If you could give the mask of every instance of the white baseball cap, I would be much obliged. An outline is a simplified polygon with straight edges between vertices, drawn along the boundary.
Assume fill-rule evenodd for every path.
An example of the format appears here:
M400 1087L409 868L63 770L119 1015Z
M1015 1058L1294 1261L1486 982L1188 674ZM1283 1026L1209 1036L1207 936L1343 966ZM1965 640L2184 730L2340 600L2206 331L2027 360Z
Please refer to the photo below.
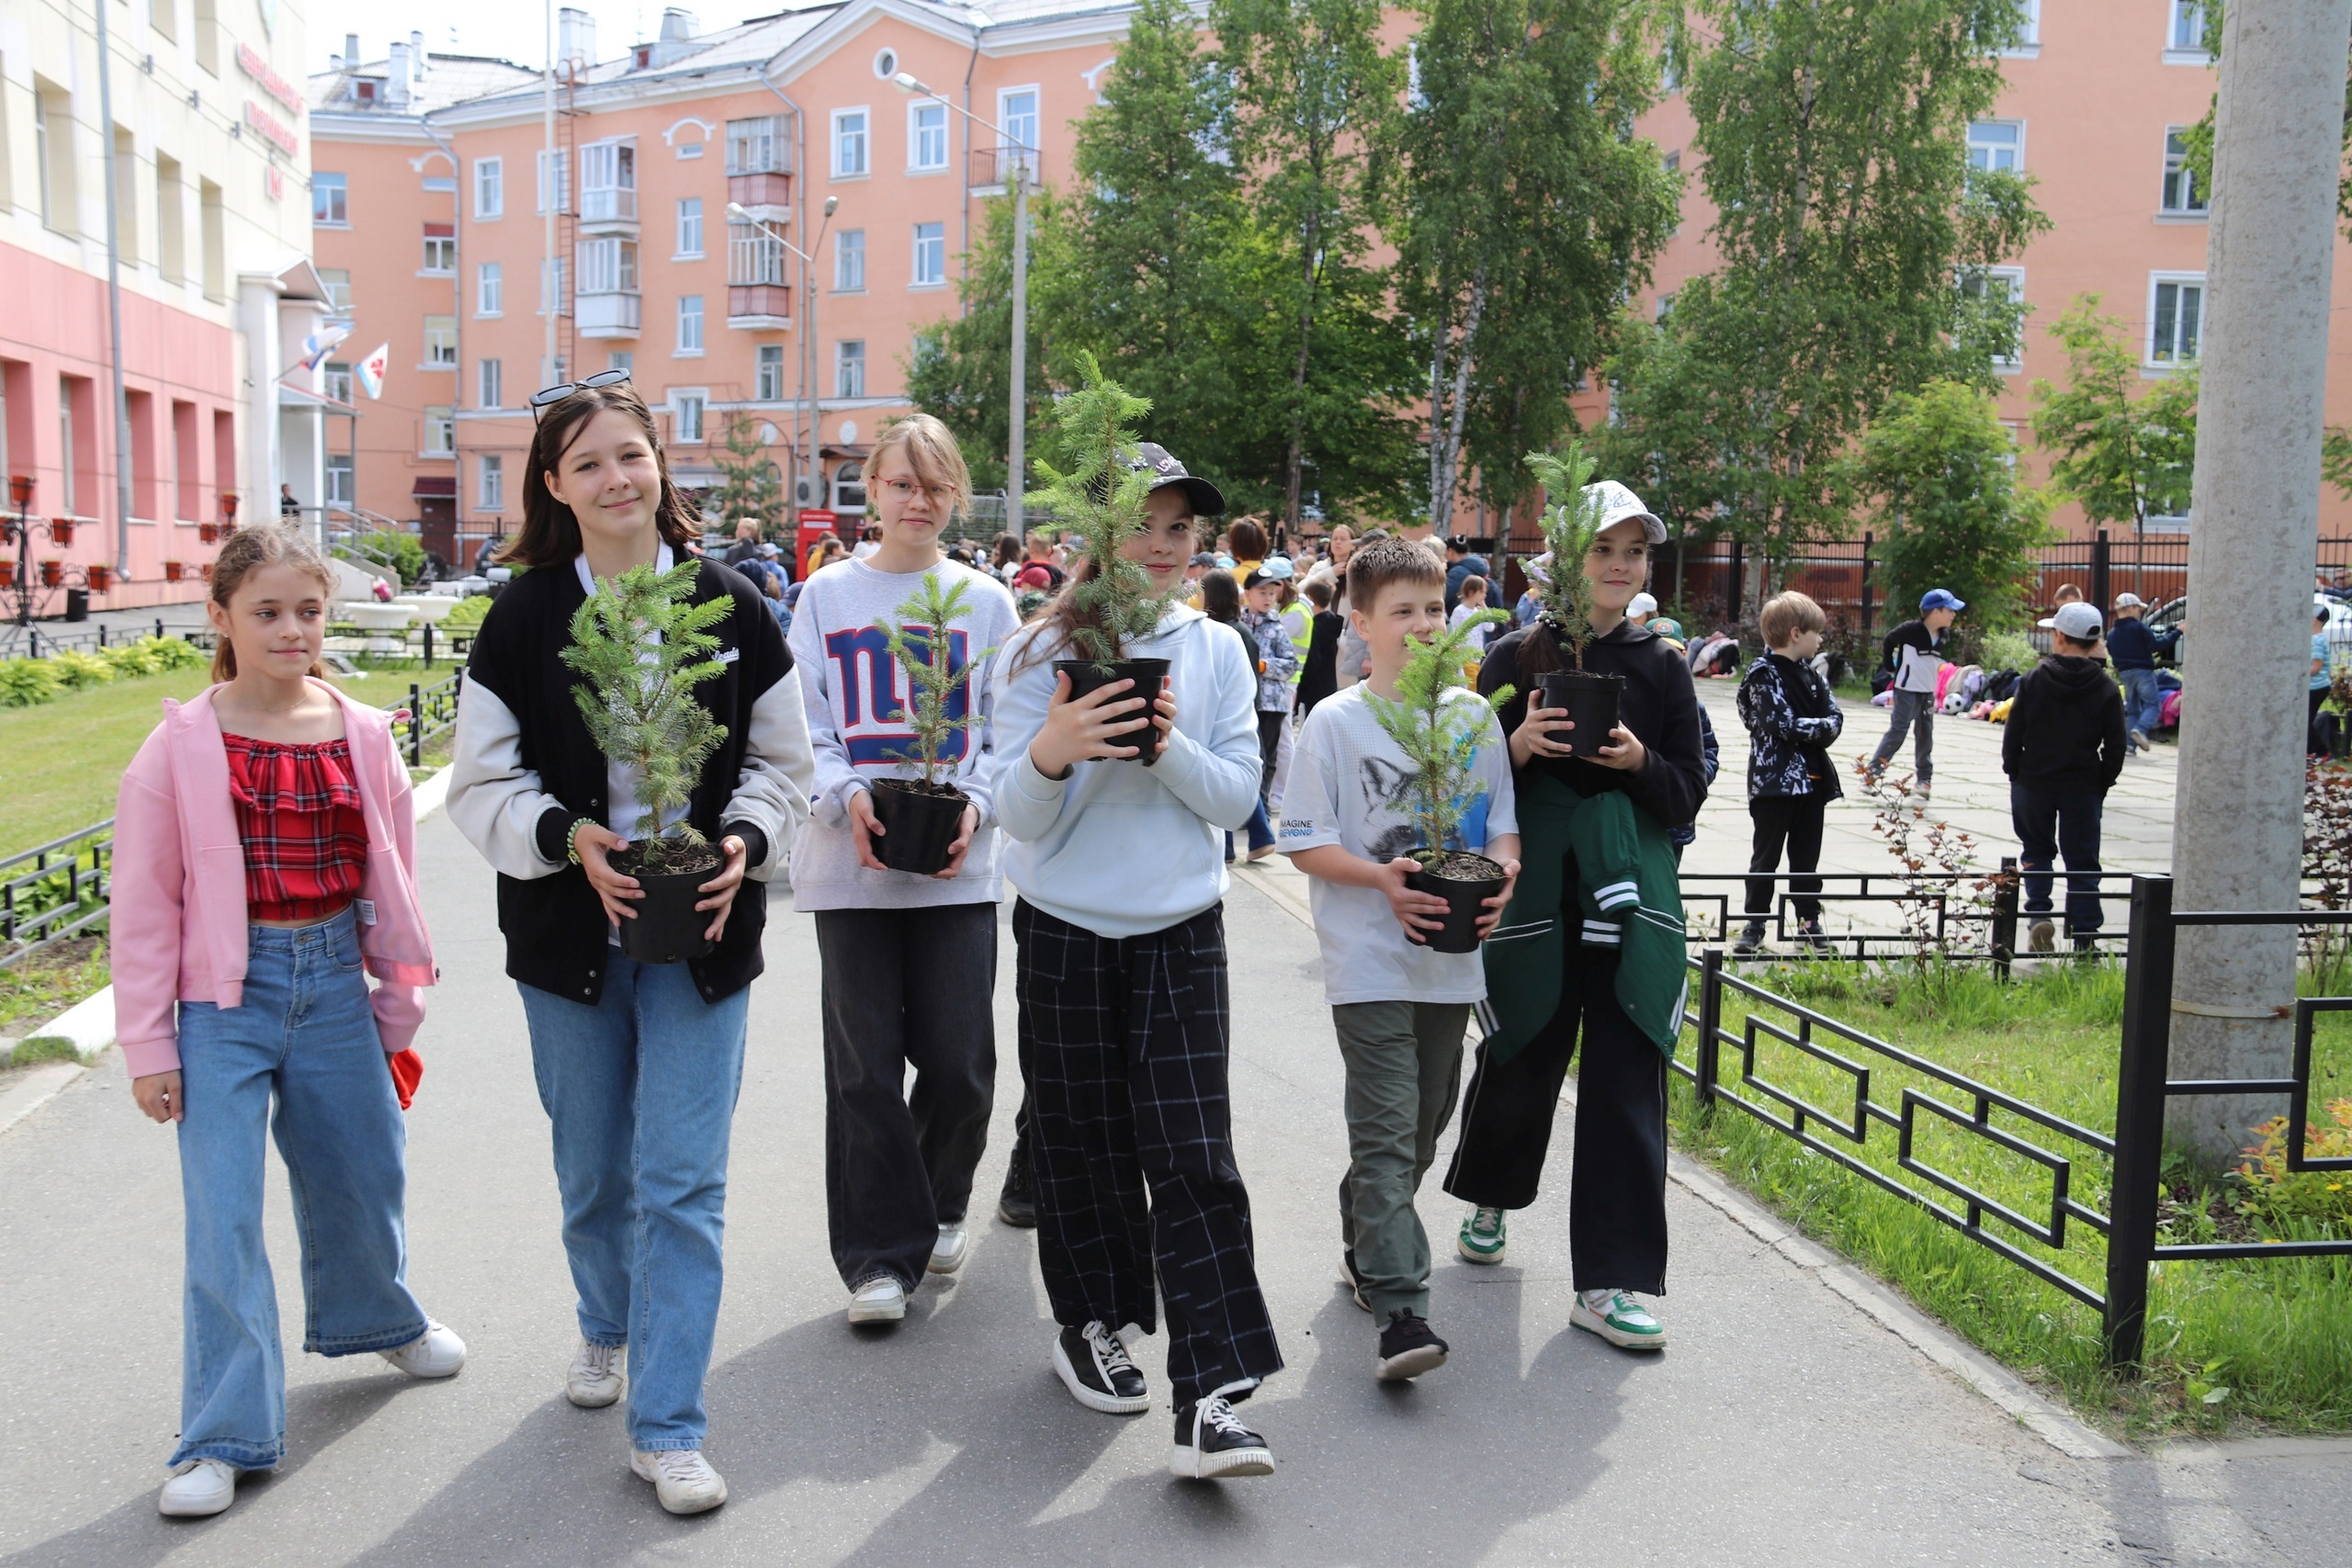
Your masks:
M1644 522L1646 541L1652 545L1664 543L1668 536L1665 525L1646 508L1638 496L1623 484L1611 480L1604 480L1584 487L1582 494L1598 502L1601 512L1600 528L1605 529L1629 518L1638 518Z
M2114 603L2117 609L2144 607L2144 601L2133 592L2126 592L2118 595Z
M1628 617L1638 615L1657 614L1658 604L1655 597L1646 592L1636 594L1629 603L1625 613Z
M2103 622L2099 613L2089 604L2077 601L2060 606L2052 616L2038 621L2037 625L2043 629L2052 629L2078 642L2095 641L2102 635Z

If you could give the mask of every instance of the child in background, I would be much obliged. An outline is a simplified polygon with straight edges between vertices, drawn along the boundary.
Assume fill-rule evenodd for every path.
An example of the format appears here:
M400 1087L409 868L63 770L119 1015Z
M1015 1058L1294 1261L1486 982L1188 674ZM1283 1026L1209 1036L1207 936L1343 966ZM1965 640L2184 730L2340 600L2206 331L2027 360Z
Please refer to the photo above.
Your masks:
M1268 564L1250 572L1243 581L1244 609L1240 626L1253 646L1258 676L1257 719L1262 761L1259 807L1249 825L1249 861L1257 862L1275 852L1268 799L1274 777L1283 733L1294 696L1293 681L1298 668L1298 656L1286 626L1278 614L1279 585Z
M2030 952L2054 951L2052 870L2063 853L2069 876L2064 922L2075 951L2090 951L2104 920L2098 879L2103 801L2122 771L2129 746L2122 698L2101 653L2102 625L2096 607L2076 599L2037 624L2052 634L2052 650L2020 682L2003 736L2003 767L2010 781L2013 828L2018 838Z
M1460 581L1458 602L1448 619L1447 629L1451 630L1487 610L1487 581L1481 576L1470 575ZM1474 658L1481 658L1497 633L1497 626L1490 623L1476 627L1472 631L1470 646Z
M1430 1247L1414 1201L1456 1100L1469 1012L1487 992L1479 953L1435 953L1421 932L1439 929L1445 900L1407 887L1416 841L1406 799L1416 776L1411 761L1381 727L1368 696L1398 701L1397 680L1416 645L1432 639L1445 622L1443 568L1422 547L1393 538L1367 543L1349 566L1351 615L1371 652L1368 679L1319 705L1304 728L1282 848L1310 879L1310 897L1346 1079L1345 1106L1351 1157L1339 1191L1343 1278L1378 1325L1374 1374L1383 1381L1409 1380L1442 1365L1451 1348L1428 1324ZM1464 688L1449 694L1448 705L1473 712L1484 736L1470 768L1477 798L1464 819L1459 847L1481 852L1516 875L1519 849L1508 745L1483 701ZM1479 921L1482 937L1500 917L1512 891L1508 882Z
M1892 677L1893 692L1890 726L1869 761L1866 776L1874 786L1908 731L1916 723L1914 794L1922 800L1928 796L1932 773L1932 727L1939 674L1944 661L1939 649L1946 633L1965 603L1940 587L1922 596L1919 618L1900 624L1889 633L1883 645L1883 667Z
M271 1129L287 1167L302 1258L306 1351L334 1357L376 1353L413 1378L448 1378L465 1363L464 1343L424 1314L405 1282L403 1111L423 1070L411 1046L435 970L417 897L410 779L383 712L352 703L324 681L319 660L334 579L324 557L300 533L271 525L236 530L214 567L206 613L219 637L209 689L184 705L172 703L123 776L119 795L111 942L119 1038L138 1109L177 1128L185 1208L184 1357L179 1434L157 1506L166 1517L214 1516L232 1506L239 1473L275 1468L285 1457L285 1375L276 1291L264 1244L265 1141ZM220 846L242 846L242 861L223 861Z
M1303 591L1311 610L1311 638L1303 662L1298 698L1301 716L1311 714L1316 705L1337 692L1336 660L1343 617L1333 609L1334 584L1329 576L1309 577Z
M1760 613L1760 628L1770 651L1751 666L1738 691L1738 710L1753 743L1747 782L1754 836L1746 901L1747 922L1733 952L1753 955L1765 941L1767 915L1773 906L1773 879L1785 844L1791 873L1806 874L1818 870L1826 805L1843 793L1827 749L1842 733L1842 716L1827 685L1808 660L1820 649L1826 619L1817 604L1801 592L1786 592L1767 602ZM1802 943L1824 956L1833 950L1819 922L1819 879L1800 874L1792 881Z

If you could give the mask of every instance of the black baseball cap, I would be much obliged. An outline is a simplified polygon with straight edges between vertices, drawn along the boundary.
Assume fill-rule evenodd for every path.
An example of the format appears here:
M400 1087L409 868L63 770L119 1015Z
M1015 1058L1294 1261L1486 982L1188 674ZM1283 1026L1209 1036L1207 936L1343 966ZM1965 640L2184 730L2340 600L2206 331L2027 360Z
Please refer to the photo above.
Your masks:
M1227 512L1227 502L1220 490L1208 479L1190 475L1181 461L1160 446L1148 442L1140 444L1136 457L1126 464L1131 470L1149 472L1152 476L1148 491L1153 492L1179 484L1184 488L1195 516L1217 516Z

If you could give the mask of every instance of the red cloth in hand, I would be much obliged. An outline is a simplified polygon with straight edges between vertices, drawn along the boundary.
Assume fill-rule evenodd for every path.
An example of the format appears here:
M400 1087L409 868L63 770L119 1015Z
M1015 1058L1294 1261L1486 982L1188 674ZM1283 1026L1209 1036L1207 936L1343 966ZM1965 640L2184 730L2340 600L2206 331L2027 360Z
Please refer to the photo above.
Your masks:
M422 1058L413 1047L387 1055L386 1060L392 1077L401 1109L405 1111L411 1105L424 1071Z

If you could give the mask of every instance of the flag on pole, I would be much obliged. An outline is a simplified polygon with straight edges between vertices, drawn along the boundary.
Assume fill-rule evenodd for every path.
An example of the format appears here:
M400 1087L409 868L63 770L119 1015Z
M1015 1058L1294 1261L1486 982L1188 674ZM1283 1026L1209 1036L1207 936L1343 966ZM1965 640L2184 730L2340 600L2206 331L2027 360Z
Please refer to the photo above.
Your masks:
M365 356L355 367L360 382L371 399L380 399L384 378L388 369L389 345L388 341Z
M344 323L327 323L320 331L306 337L302 346L301 368L313 373L331 351L349 336L352 327Z

